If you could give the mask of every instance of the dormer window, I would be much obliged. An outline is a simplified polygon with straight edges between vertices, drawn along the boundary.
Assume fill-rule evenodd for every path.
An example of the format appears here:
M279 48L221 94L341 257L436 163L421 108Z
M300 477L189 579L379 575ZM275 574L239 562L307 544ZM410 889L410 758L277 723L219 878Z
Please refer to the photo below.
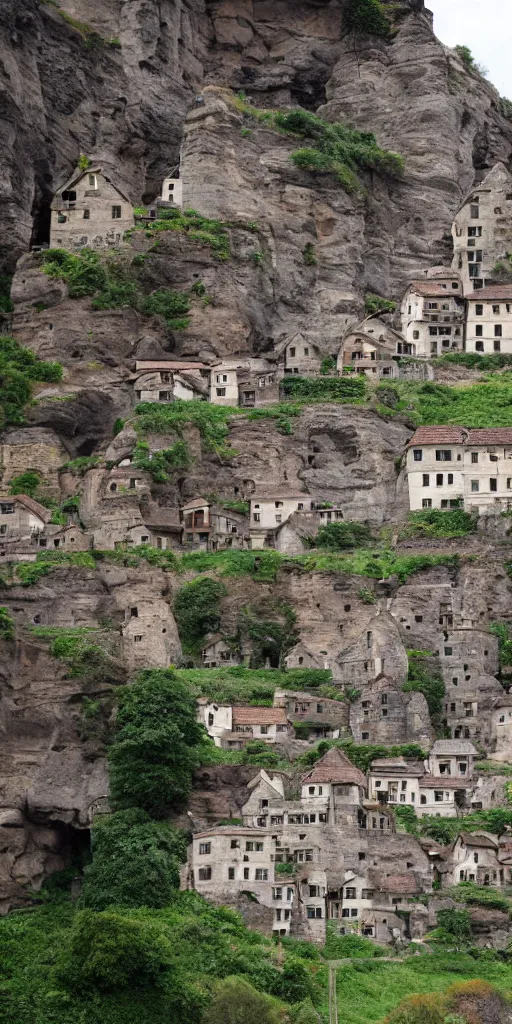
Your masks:
M97 190L97 178L96 174L92 173L88 173L88 186L90 190Z

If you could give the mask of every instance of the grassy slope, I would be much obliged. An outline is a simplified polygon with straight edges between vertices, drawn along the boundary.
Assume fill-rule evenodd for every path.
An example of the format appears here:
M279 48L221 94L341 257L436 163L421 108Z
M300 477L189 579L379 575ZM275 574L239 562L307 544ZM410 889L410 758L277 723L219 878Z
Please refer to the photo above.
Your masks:
M382 1019L406 996L413 993L441 991L456 982L478 978L491 982L503 992L510 991L512 984L512 966L494 962L476 961L462 954L449 954L442 956L421 956L403 964L393 963L381 963L374 961L362 970L352 965L339 969L337 975L337 985L339 1016L339 1024L372 1024Z

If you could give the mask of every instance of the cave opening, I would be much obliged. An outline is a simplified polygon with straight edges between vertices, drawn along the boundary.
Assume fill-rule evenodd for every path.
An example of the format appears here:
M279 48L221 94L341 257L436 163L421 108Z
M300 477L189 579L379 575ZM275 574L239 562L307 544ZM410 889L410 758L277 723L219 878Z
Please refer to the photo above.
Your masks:
M89 456L93 454L97 443L97 438L87 438L76 448L76 452L77 456Z

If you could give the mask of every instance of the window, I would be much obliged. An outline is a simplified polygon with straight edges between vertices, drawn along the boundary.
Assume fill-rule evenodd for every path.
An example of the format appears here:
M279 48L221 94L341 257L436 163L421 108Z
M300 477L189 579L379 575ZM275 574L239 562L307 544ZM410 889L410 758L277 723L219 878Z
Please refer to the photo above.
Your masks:
M471 483L471 493L475 493L479 491L479 481L477 480L472 480Z
M434 798L435 802L442 802L444 798L444 794L443 791L434 791Z
M296 349L295 347L291 347L289 350L289 355L292 357L294 357L296 353Z
M436 450L436 461L452 461L452 455L451 450Z
M432 499L426 498L428 499L422 499L422 508L431 508L432 506Z
M261 514L259 513L254 513L253 516L253 521L256 522L260 522L261 518Z
M221 387L217 387L216 389L216 393L217 397L225 397L226 395L226 388Z
M498 305L494 305L493 304L492 309L493 314L499 315L500 311L500 306Z
M475 350L478 352L483 352L484 350L484 345L482 341L477 341L475 345Z
M475 203L470 205L470 215L471 219L478 219L479 217L479 205Z
M345 899L356 899L356 888L354 887L347 887L344 892L344 895Z
M121 206L117 205L113 205L112 208L112 219L121 219Z
M442 473L438 473L437 475L436 473L436 486L442 486L443 484L444 476Z
M88 209L84 209L83 212L83 219L90 219L90 210Z
M502 337L502 325L498 324L494 324L494 335L497 339Z
M283 892L282 887L273 887L272 892L272 896L273 900L281 900L282 898L282 894Z
M267 735L269 730L269 727L265 725L261 725L263 726L260 726L260 734L263 735Z
M483 308L484 310L483 304L476 304L475 307L475 315L479 316L483 315Z
M369 732L362 732L361 737L362 737L362 741L368 741L369 739Z
M88 174L88 179L89 187L93 189L97 189L97 179L95 174L91 173Z
M307 919L317 919L322 918L322 910L320 907L308 906L306 909ZM346 913L342 910L342 916L349 916L349 913L347 909Z
M423 474L422 477L422 484L424 487L428 487L430 483L430 478L429 474Z
M418 340L420 336L420 334L419 330L413 330L413 338L414 340Z
M255 881L268 881L268 869L262 868L256 868L255 873Z
M479 860L479 856L478 853L474 853L473 855L473 859L475 864L478 864Z
M243 876L244 880L249 880L250 875L249 872L249 868L244 868L243 871Z
M307 356L309 355L309 347L305 347L304 350L304 355Z
M473 464L477 464L478 462L479 457L477 452L472 452L471 455L471 463Z
M452 473L448 473L447 476L447 483L448 485L452 485L453 484L453 480L454 478Z
M497 490L497 478L491 478L489 481L489 488L491 492L496 492Z
M143 636L141 635L135 635L133 639L134 639L134 643L138 643L142 642L143 638Z
M445 656L451 656L453 652L452 647L450 646L445 646L444 648L444 652Z
M212 877L212 867L204 867L199 869L198 873L198 877L200 881L210 880Z
M493 347L495 352L500 352L501 350L501 343L499 339L494 339Z
M229 869L228 867L228 880L234 880L235 878L235 869L234 867L230 867Z
M422 450L420 449L414 449L413 451L413 455L414 461L418 462L422 461Z

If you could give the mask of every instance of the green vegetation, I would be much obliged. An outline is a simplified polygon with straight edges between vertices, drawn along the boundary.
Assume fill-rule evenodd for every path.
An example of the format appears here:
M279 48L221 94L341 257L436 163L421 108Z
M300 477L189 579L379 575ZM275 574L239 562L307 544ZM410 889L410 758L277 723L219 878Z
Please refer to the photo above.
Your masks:
M403 583L415 573L440 564L455 568L458 564L458 555L418 555L404 556L390 550L366 550L362 549L347 555L331 553L313 553L286 559L289 563L294 564L309 572L339 572L370 577L376 579L383 579L396 575L399 582Z
M170 289L161 288L146 296L142 295L137 281L132 275L131 269L110 254L106 256L84 247L77 255L62 249L50 249L42 252L42 268L47 275L66 281L70 298L92 297L92 305L94 309L120 308L126 304L149 316L160 315L170 330L184 330L189 324L190 298L188 294Z
M4 274L0 274L0 315L11 313L14 308L10 295L12 281L12 277Z
M132 463L136 468L148 471L156 482L163 483L169 480L171 475L174 471L188 467L192 461L186 443L182 440L178 440L171 448L158 450L150 454L149 445L145 442L139 441L135 447L133 455Z
M499 652L500 668L512 665L512 639L510 636L510 627L508 623L502 622L493 622L489 624L489 631L498 638L499 648Z
M61 470L70 472L73 475L81 476L85 474L89 469L94 468L99 464L99 457L95 455L91 455L89 456L80 456L62 465Z
M241 413L238 409L219 406L196 400L189 401L177 400L169 404L159 403L141 403L136 406L137 419L135 425L140 435L152 433L165 435L175 433L180 439L184 428L191 425L197 428L201 436L203 452L215 452L220 458L230 458L236 453L230 447L228 441L228 424L231 417Z
M62 376L62 368L58 363L44 362L26 348L22 348L13 337L0 336L0 429L9 424L22 424L24 420L24 408L32 397L34 384L40 382L56 383L60 381Z
M335 357L331 356L325 356L322 360L320 370L320 375L329 375L333 374L336 370L337 363Z
M67 664L69 677L74 678L78 677L91 682L112 682L121 681L122 675L121 668L102 646L95 641L102 638L104 632L95 627L56 627L34 626L32 630L33 635L39 638L50 642L50 651L53 656Z
M331 670L305 669L291 669L286 671L274 669L248 669L244 665L232 668L204 669L184 669L176 672L177 678L187 683L196 696L204 696L211 700L222 702L247 702L258 705L271 704L276 689L283 688L291 690L306 691L314 690L320 692L319 688L331 682Z
M377 386L374 397L385 406L389 415L400 413L416 424L452 424L470 427L491 427L512 426L512 374L505 372L500 375L484 381L468 385L451 387L433 382L417 383L406 381L400 381Z
M216 259L223 261L228 260L231 255L229 235L227 229L230 225L218 220L211 219L204 217L192 209L182 211L177 208L159 208L157 219L135 224L135 230L151 231L151 235L169 231L175 231L183 233L190 239L204 245L208 245Z
M12 641L15 637L15 623L7 608L0 606L0 640Z
M392 313L396 308L396 301L386 299L378 295L371 293L367 293L365 296L365 311L367 315L379 313Z
M9 494L12 495L24 494L30 497L34 498L41 483L41 478L40 473L34 470L27 470L12 478L9 485Z
M341 520L328 523L320 527L314 541L315 547L331 549L338 551L363 547L373 540L368 525L361 523Z
M222 508L233 512L243 516L248 516L250 511L250 502L242 499L227 499L219 498L218 503Z
M12 585L30 586L38 583L40 579L51 573L55 569L60 568L65 565L91 569L95 568L95 562L89 552L67 552L59 550L41 551L37 554L35 562L9 563L3 570L0 579L5 587Z
M316 266L318 262L315 252L315 248L313 243L307 243L303 250L303 255L305 264L309 266Z
M454 50L458 55L462 62L468 70L477 72L485 78L489 71L481 64L476 62L470 48L465 45L459 44L454 47Z
M289 111L265 110L253 107L247 103L244 94L231 98L232 104L242 113L259 121L279 132L301 138L309 143L309 147L297 149L289 156L296 167L313 172L334 174L347 192L364 192L358 176L360 171L367 170L386 175L399 176L403 174L404 162L400 155L380 149L373 134L361 132L342 123L325 121L314 113L300 108ZM377 0L355 0L359 3L377 3Z
M224 584L208 577L202 577L185 584L178 592L174 606L174 613L184 653L194 655L198 654L206 636L217 631L220 625L220 611L219 600L228 593Z
M355 934L338 935L335 926L328 924L327 929L326 941L323 952L325 956L328 960L337 960L347 958L373 958L385 955L387 951L385 947L378 945L371 940Z
M452 898L459 903L463 903L469 906L479 906L503 911L509 914L512 909L512 899L501 891L487 886L479 886L473 882L462 882L449 889L443 890L447 896Z
M351 739L343 740L322 740L315 746L297 759L296 764L309 768L332 747L339 747L356 766L365 774L368 770L373 760L384 757L402 757L417 760L425 760L426 752L417 744L405 744L392 746L364 744L358 745Z
M481 355L475 352L453 352L439 357L436 361L437 364L449 364L462 365L470 369L474 369L480 371L490 371L499 370L512 365L512 355L504 353L493 353L485 355Z
M406 996L402 1001L385 1020L384 1024L470 1024L484 1024L491 1019L496 1020L503 1019L507 1016L508 1000L495 986L478 979L452 984L444 993L418 994ZM454 928L458 928L460 933L463 929L462 917L457 927L454 916ZM451 939L452 947L454 939L458 941L458 936L447 932L446 936ZM464 940L461 933L460 939L464 945Z
M280 1024L283 1018L281 1004L275 999L255 990L251 984L242 978L234 977L229 977L215 984L212 1001L203 1018L204 1024Z
M200 746L204 741L204 730L196 720L196 705L188 687L178 679L172 670L162 671L147 670L140 673L133 685L118 689L118 704L115 739L108 752L109 762L111 798L115 809L140 808L154 817L161 817L170 809L184 807L191 789L193 773L200 763L199 754Z
M410 513L408 517L408 524L402 532L403 537L432 537L453 538L466 536L475 532L477 525L477 520L474 516L460 508L447 510L433 509Z
M289 374L281 380L281 387L286 397L296 401L306 400L310 402L347 402L353 404L359 404L365 399L367 391L366 379L362 376L348 377L338 377L321 375L317 377L303 377Z
M378 0L348 0L343 10L344 25L347 31L360 35L376 35L386 38L390 33L390 26L386 17L384 5Z
M512 827L512 809L501 807L487 810L476 810L468 814L454 818L441 818L427 815L418 820L414 829L409 827L404 823L407 831L413 831L417 834L427 836L444 845L451 843L460 832L469 832L479 830L483 830L500 835L504 833L507 829Z
M262 606L254 608L249 605L242 608L238 622L240 636L250 642L251 653L250 662L250 667L255 669L262 668L268 662L279 669L283 669L285 657L298 641L299 635L296 625L296 614L292 606L285 603L268 602Z
M415 651L408 651L409 666L408 671L408 678L403 687L403 692L421 692L425 697L431 718L434 726L439 729L445 694L445 684L439 671L434 670L429 662L429 652Z
M97 911L105 910L111 906L134 908L142 905L154 908L164 907L171 902L174 891L178 889L180 865L186 858L186 839L183 833L174 829L167 821L153 821L146 812L133 808L97 818L93 830L94 861L85 868L80 905Z

